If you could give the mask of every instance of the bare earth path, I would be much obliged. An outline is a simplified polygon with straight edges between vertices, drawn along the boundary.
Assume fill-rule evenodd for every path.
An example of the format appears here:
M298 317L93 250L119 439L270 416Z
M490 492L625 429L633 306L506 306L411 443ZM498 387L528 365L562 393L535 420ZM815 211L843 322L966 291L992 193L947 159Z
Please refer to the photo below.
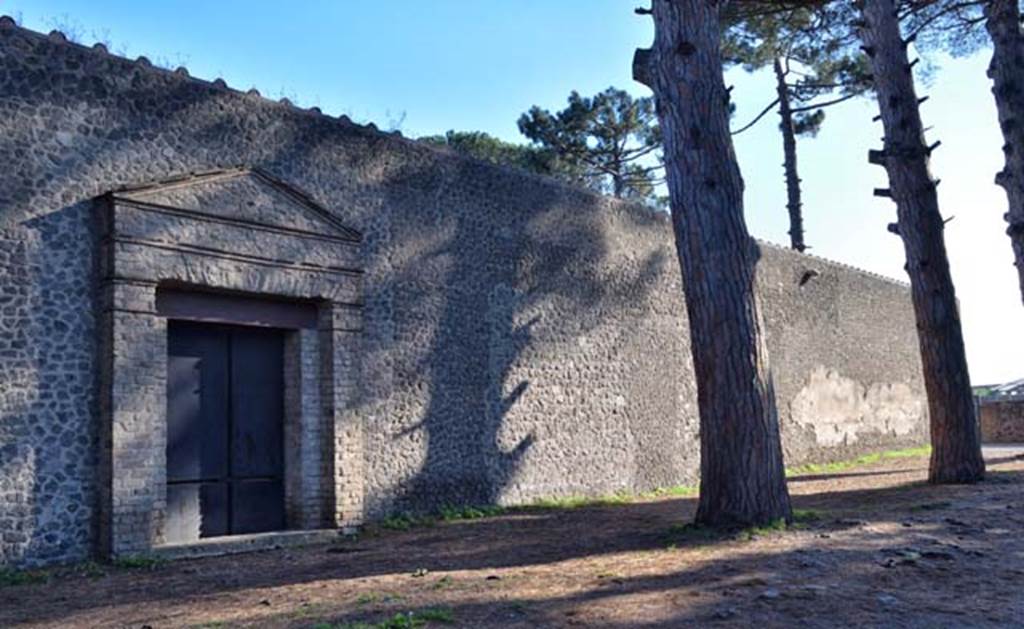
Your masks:
M713 538L678 526L692 516L694 498L514 514L365 536L333 546L316 546L231 557L176 562L149 568L105 568L101 573L56 575L47 583L0 587L0 626L109 627L249 626L258 627L322 627L388 620L401 613L443 608L427 626L744 627L998 627L1024 625L1024 466L1020 449L988 450L989 479L978 486L934 487L924 485L927 463L923 458L891 459L839 473L790 479L796 507L817 518L801 529Z

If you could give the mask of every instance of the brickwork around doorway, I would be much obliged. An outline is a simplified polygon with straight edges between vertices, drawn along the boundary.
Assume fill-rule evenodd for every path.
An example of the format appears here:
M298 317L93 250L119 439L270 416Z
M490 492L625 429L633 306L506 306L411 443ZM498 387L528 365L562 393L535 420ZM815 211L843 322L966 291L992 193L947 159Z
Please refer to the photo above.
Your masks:
M106 334L100 353L106 363L101 381L102 491L99 534L102 553L115 556L144 553L164 543L163 527L166 508L166 393L167 319L156 300L162 285L185 291L316 303L319 313L311 329L294 329L286 337L285 409L286 507L290 528L318 528L356 525L361 521L362 467L349 459L362 454L360 427L347 411L354 389L351 356L360 327L360 275L357 262L358 238L327 222L307 233L294 226L322 219L291 198L291 190L259 173L238 169L110 194L100 202L103 302L101 322ZM262 221L250 221L231 214L235 203L260 209Z

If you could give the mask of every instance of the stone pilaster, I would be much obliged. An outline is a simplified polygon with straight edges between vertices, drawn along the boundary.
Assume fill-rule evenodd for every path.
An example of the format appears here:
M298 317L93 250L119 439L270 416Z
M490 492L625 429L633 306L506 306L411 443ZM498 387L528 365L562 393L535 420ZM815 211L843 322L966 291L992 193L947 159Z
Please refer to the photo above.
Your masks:
M155 314L155 284L111 280L105 286L103 322L107 361L101 373L101 412L103 416L103 493L101 497L101 547L104 552L115 556L142 552L159 542L166 502L166 321Z
M343 304L333 304L322 307L320 326L322 376L321 399L325 424L325 435L331 442L328 449L334 455L324 464L324 478L332 479L333 525L347 529L361 525L364 519L364 489L365 483L364 430L363 419L357 411L358 362L360 335L362 324L361 308Z
M288 334L285 350L285 486L288 528L313 529L325 526L325 484L322 479L322 461L330 456L330 452L324 450L321 392L320 338L316 329L298 329Z

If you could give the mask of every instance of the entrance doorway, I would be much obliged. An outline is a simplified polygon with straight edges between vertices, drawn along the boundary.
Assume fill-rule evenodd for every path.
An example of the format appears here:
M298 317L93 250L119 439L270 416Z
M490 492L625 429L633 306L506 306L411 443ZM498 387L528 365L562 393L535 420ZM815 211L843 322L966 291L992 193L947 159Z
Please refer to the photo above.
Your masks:
M276 329L173 321L168 322L167 407L167 507L164 540L169 543L194 541L199 538L280 530L285 529L283 428L284 424L284 331Z

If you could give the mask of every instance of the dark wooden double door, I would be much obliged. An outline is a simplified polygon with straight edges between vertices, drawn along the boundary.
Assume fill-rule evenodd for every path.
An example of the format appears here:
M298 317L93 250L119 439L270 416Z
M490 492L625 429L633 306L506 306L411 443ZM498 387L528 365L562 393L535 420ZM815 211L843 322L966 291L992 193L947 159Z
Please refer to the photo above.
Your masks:
M168 350L167 519L165 527L167 542L182 542L207 537L280 530L285 527L283 484L283 334L281 330L171 321L169 325Z

